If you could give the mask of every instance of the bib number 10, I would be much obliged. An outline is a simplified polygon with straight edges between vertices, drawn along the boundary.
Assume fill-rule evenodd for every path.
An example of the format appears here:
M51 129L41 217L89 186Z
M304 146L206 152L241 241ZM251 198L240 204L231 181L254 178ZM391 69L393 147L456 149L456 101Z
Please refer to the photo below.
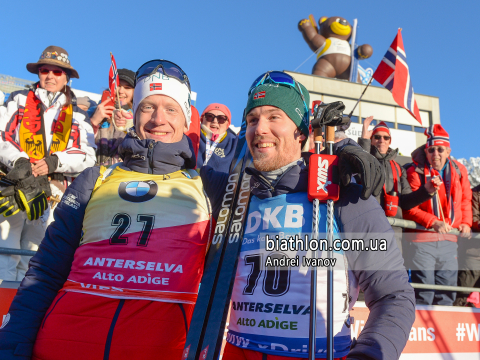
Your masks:
M110 238L109 241L111 245L127 245L129 240L129 235L124 235L130 227L131 223L131 218L129 214L123 213L118 213L113 217L111 225L113 226L117 226ZM137 240L137 246L147 246L152 231L154 226L155 219L155 215L141 214L137 214L137 222L144 222L143 227L140 235Z
M246 285L243 291L243 295L253 295L263 271L263 279L262 290L266 295L276 297L284 295L288 292L290 284L290 275L291 271L289 266L282 267L276 266L265 266L262 254L253 254L244 256L245 265L251 265L251 270L248 276ZM285 253L275 252L268 255L271 259L280 259L286 257Z

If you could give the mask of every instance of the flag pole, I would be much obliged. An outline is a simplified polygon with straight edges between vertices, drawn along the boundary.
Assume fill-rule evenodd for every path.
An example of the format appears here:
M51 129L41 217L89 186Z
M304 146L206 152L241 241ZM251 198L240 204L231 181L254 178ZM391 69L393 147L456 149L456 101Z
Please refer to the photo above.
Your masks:
M116 110L121 110L118 90L118 86L116 86L117 81L116 79L115 81L115 85L117 101L113 102L115 103L115 106L116 108L118 103L118 109ZM113 63L112 58L112 54L110 51L111 60ZM116 69L117 71L117 78L118 80L118 69Z
M372 76L369 81L367 85L360 96L355 105L349 114L348 116L350 119L354 111L358 104L361 100L368 87L369 87L373 80L373 76Z

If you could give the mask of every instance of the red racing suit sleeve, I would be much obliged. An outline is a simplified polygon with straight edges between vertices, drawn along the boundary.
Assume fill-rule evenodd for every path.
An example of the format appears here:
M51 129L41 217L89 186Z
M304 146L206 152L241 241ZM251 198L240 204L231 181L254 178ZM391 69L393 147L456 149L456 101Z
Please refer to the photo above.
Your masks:
M54 211L54 222L49 226L36 254L30 261L28 270L9 309L9 320L0 331L0 359L5 360L30 359L37 333L47 310L66 280L70 271L75 252L79 245L82 234L83 220L86 208L100 172L99 167L85 169L66 190L64 195Z

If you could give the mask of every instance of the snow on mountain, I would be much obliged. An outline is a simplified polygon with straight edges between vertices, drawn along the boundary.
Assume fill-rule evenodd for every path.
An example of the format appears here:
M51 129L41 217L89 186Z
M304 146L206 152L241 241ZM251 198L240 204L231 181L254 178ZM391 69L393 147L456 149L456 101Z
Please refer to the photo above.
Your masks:
M469 176L469 180L472 187L474 187L480 184L480 157L470 157L469 161L463 158L459 159L456 160L459 162L464 165L467 169Z

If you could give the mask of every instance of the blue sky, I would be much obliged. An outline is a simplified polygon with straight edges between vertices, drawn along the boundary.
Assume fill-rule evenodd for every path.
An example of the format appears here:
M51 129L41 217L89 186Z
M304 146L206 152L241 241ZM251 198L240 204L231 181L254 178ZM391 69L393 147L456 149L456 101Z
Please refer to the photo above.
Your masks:
M193 90L198 93L197 106L200 112L211 102L225 103L232 112L233 124L239 125L246 101L248 88L256 77L267 70L293 70L312 54L297 28L297 22L312 13L317 21L322 16L341 16L351 21L356 17L359 23L358 42L371 44L375 54L361 65L376 68L399 28L403 28L402 34L415 93L439 96L441 121L451 137L452 155L459 157L480 156L477 144L479 135L477 120L480 74L478 66L480 55L478 43L480 32L476 23L480 10L480 1L341 1L184 1L121 1L43 1L3 1L0 8L3 36L0 45L0 73L32 80L37 78L26 71L25 64L36 61L44 48L51 44L63 47L69 52L72 64L80 74L80 80L74 80L73 88L99 93L106 87L109 65L109 51L113 52L119 68L128 68L135 71L143 62L158 58L168 59L180 65L189 76ZM313 57L297 71L309 73L315 61Z

